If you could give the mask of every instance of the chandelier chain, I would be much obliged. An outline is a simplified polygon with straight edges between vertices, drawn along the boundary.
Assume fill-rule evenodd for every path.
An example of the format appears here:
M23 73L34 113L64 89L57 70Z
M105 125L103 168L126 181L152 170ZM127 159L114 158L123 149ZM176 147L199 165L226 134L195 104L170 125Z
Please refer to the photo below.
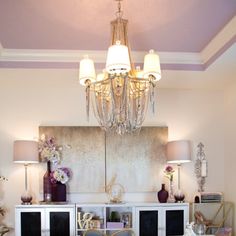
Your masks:
M123 14L123 11L121 9L121 1L123 0L114 0L118 2L117 9L118 7L118 11L116 13L117 18L122 18Z

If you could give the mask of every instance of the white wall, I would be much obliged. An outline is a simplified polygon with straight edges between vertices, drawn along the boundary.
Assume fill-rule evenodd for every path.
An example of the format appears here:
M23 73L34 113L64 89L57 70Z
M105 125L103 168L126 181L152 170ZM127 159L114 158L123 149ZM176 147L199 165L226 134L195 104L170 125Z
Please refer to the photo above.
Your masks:
M235 185L236 173L235 168L236 170L236 81L235 81L226 89L225 94L225 120L224 118L225 126L225 196L226 200L231 201L236 205L236 190ZM236 219L234 219L234 232L236 232Z
M8 209L7 215L4 220L8 225L14 226L14 205L20 203L20 198L23 188L23 180L24 176L23 167L13 163L12 159L13 147L13 141L16 139L31 139L38 136L38 125L54 125L79 126L98 125L93 117L90 123L86 123L84 91L77 82L77 71L73 70L27 70L19 69L13 70L1 69L0 74L0 174L6 175L10 180L6 183L1 183L0 188L0 197ZM189 139L193 141L193 152L196 153L196 146L200 141L204 143L206 155L209 162L209 175L206 186L206 191L224 191L224 133L223 114L224 96L223 91L213 90L158 89L157 107L155 116L148 114L144 125L167 125L169 128L169 140L182 139ZM193 163L183 165L181 176L181 183L186 194L188 200L192 200L197 189L196 180L193 168ZM39 193L39 180L42 180L42 176L39 176L39 166L32 166L29 171L30 183L31 188L34 193L37 200L42 199ZM156 201L156 193L125 194L125 201ZM107 199L105 194L92 195L90 194L71 195L70 198L74 201L106 201ZM160 189L160 184L163 180L157 183L157 189Z

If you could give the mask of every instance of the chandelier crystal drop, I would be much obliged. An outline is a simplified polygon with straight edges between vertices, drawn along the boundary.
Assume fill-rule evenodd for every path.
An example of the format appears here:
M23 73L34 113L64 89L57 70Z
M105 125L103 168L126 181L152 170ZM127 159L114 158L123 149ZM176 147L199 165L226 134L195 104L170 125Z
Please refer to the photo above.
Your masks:
M142 71L139 67L134 68L130 54L130 49L128 43L127 29L128 21L122 18L121 3L122 0L116 0L118 3L118 10L116 13L117 18L111 22L111 45L108 50L106 64L106 68L96 76L94 62L86 56L80 62L80 70L79 77L81 85L86 86L86 103L87 117L89 120L90 98L91 98L93 108L95 116L101 127L106 131L114 131L119 134L130 133L139 130L143 123L148 105L149 101L151 103L152 109L154 113L154 89L156 82L161 79L161 72L159 56L152 50L144 57L144 67Z

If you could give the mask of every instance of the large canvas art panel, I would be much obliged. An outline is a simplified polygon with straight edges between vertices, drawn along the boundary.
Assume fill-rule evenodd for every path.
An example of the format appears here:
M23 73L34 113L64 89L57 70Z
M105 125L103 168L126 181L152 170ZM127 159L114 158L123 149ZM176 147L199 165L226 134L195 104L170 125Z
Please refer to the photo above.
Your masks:
M160 187L163 176L163 170L166 163L165 152L165 145L168 139L168 127L143 127L138 135L130 135L130 134L122 136L114 134L106 135L106 178L107 184L115 178L116 182L122 185L126 192L144 192L157 191Z
M40 126L39 129L39 138L43 133L49 137L55 137L57 144L63 146L62 153L62 159L61 166L68 167L72 170L72 179L68 182L69 188L69 192L80 193L92 193L105 192L105 143L104 132L98 127L62 127L52 126L54 127Z

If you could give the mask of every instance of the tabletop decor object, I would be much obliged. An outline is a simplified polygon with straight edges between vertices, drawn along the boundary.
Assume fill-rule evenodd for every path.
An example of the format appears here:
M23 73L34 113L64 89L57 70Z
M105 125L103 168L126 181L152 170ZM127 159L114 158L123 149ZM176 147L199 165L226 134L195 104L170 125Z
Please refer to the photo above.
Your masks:
M118 183L115 183L111 185L107 193L108 193L109 201L112 203L121 203L123 198L124 190L123 186L122 185Z
M47 161L47 169L43 177L43 201L46 202L51 202L52 200L52 191L51 174L51 162L49 161Z
M196 236L195 232L194 231L194 222L190 222L192 223L188 223L186 224L186 228L185 231L184 236Z
M173 176L175 171L174 170L172 166L168 165L168 167L167 165L164 171L165 175L165 178L166 176L169 180L169 189L168 198L168 202L172 203L175 202L174 194L173 181Z
M166 203L169 195L168 191L166 191L165 186L165 184L162 184L161 190L157 193L158 199L160 203Z
M34 141L26 140L18 140L14 141L14 162L17 163L24 164L25 170L25 190L21 197L22 203L23 204L31 204L32 199L32 195L30 193L28 188L28 184L27 169L29 164L34 164L39 162L38 153L38 142Z
M65 202L66 200L66 184L69 180L71 176L71 174L69 168L61 167L60 167L55 170L51 172L50 177L51 177L52 189L52 201L55 202Z
M190 141L186 140L175 140L177 141L172 141L167 143L166 150L167 159L167 163L176 164L177 164L178 168L178 189L174 194L176 202L183 202L185 197L180 187L180 172L181 164L186 163L191 161L191 148Z
M116 182L117 175L114 175L109 183L107 184L106 189L107 196L109 200L110 203L121 203L123 198L124 192L125 192L124 188L121 184Z
M38 153L39 151L41 161L43 162L47 162L47 169L43 177L43 201L46 202L51 202L52 200L52 184L51 180L52 164L57 165L61 160L61 155L62 147L57 145L54 137L47 137L45 134L41 135L41 139L39 141L39 148Z

